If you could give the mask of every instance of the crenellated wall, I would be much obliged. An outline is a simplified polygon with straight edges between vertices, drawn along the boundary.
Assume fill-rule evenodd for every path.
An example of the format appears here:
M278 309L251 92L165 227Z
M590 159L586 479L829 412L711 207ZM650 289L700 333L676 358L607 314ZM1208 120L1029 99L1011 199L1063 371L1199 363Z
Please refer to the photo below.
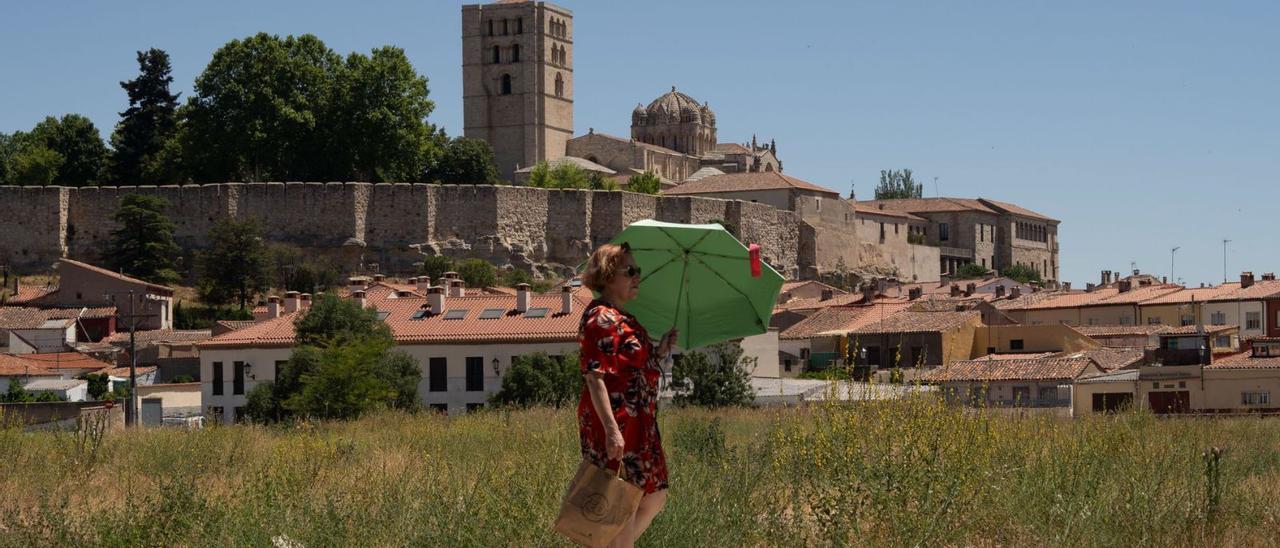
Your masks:
M43 269L64 256L100 263L112 231L118 228L111 218L125 195L152 194L167 199L178 243L189 251L205 246L210 228L221 218L258 219L268 240L287 242L318 253L337 254L352 261L378 262L384 272L408 272L421 256L411 245L421 244L424 251L458 257L481 257L496 264L563 273L579 265L594 247L609 240L628 224L645 218L697 224L719 219L737 226L742 240L762 244L765 258L790 277L815 274L818 231L794 213L755 203L692 197L665 197L613 191L557 190L505 186L343 183L229 183L209 185L74 188L58 187L0 187L0 263L27 270Z

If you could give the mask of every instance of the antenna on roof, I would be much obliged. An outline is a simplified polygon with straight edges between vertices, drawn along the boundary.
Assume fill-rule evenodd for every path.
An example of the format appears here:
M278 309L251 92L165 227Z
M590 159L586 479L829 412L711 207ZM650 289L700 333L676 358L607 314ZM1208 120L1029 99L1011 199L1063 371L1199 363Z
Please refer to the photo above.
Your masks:
M940 194L938 188L938 177L934 176L933 179L934 184L935 188L935 197L940 197Z

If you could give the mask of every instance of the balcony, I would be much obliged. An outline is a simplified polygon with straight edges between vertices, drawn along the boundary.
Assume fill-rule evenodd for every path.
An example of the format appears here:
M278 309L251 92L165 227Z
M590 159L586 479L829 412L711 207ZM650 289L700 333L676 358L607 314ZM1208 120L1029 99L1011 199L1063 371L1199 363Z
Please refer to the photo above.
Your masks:
M1211 363L1208 353L1197 349L1175 349L1160 348L1152 350L1146 350L1144 358L1145 363L1167 366L1206 365Z
M972 249L956 248L952 247L940 246L939 251L942 257L967 259L972 261L974 258L974 252Z

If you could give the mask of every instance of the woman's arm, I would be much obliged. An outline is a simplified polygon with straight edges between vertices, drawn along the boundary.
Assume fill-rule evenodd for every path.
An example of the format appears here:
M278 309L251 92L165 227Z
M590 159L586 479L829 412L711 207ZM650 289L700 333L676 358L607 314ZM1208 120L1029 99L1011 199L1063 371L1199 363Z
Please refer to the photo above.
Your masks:
M585 375L585 379L592 404L606 432L606 454L610 460L617 460L621 458L624 448L624 440L614 416L602 374L592 372Z

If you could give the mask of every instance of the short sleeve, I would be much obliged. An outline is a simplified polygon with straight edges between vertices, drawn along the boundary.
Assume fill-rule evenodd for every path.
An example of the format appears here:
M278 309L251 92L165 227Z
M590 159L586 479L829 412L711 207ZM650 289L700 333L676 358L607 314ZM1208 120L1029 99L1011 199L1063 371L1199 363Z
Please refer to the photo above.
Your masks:
M584 323L580 351L580 366L582 373L597 372L606 375L616 375L619 370L619 361L618 357L621 325L621 317L617 312L606 306L600 306L592 310Z

